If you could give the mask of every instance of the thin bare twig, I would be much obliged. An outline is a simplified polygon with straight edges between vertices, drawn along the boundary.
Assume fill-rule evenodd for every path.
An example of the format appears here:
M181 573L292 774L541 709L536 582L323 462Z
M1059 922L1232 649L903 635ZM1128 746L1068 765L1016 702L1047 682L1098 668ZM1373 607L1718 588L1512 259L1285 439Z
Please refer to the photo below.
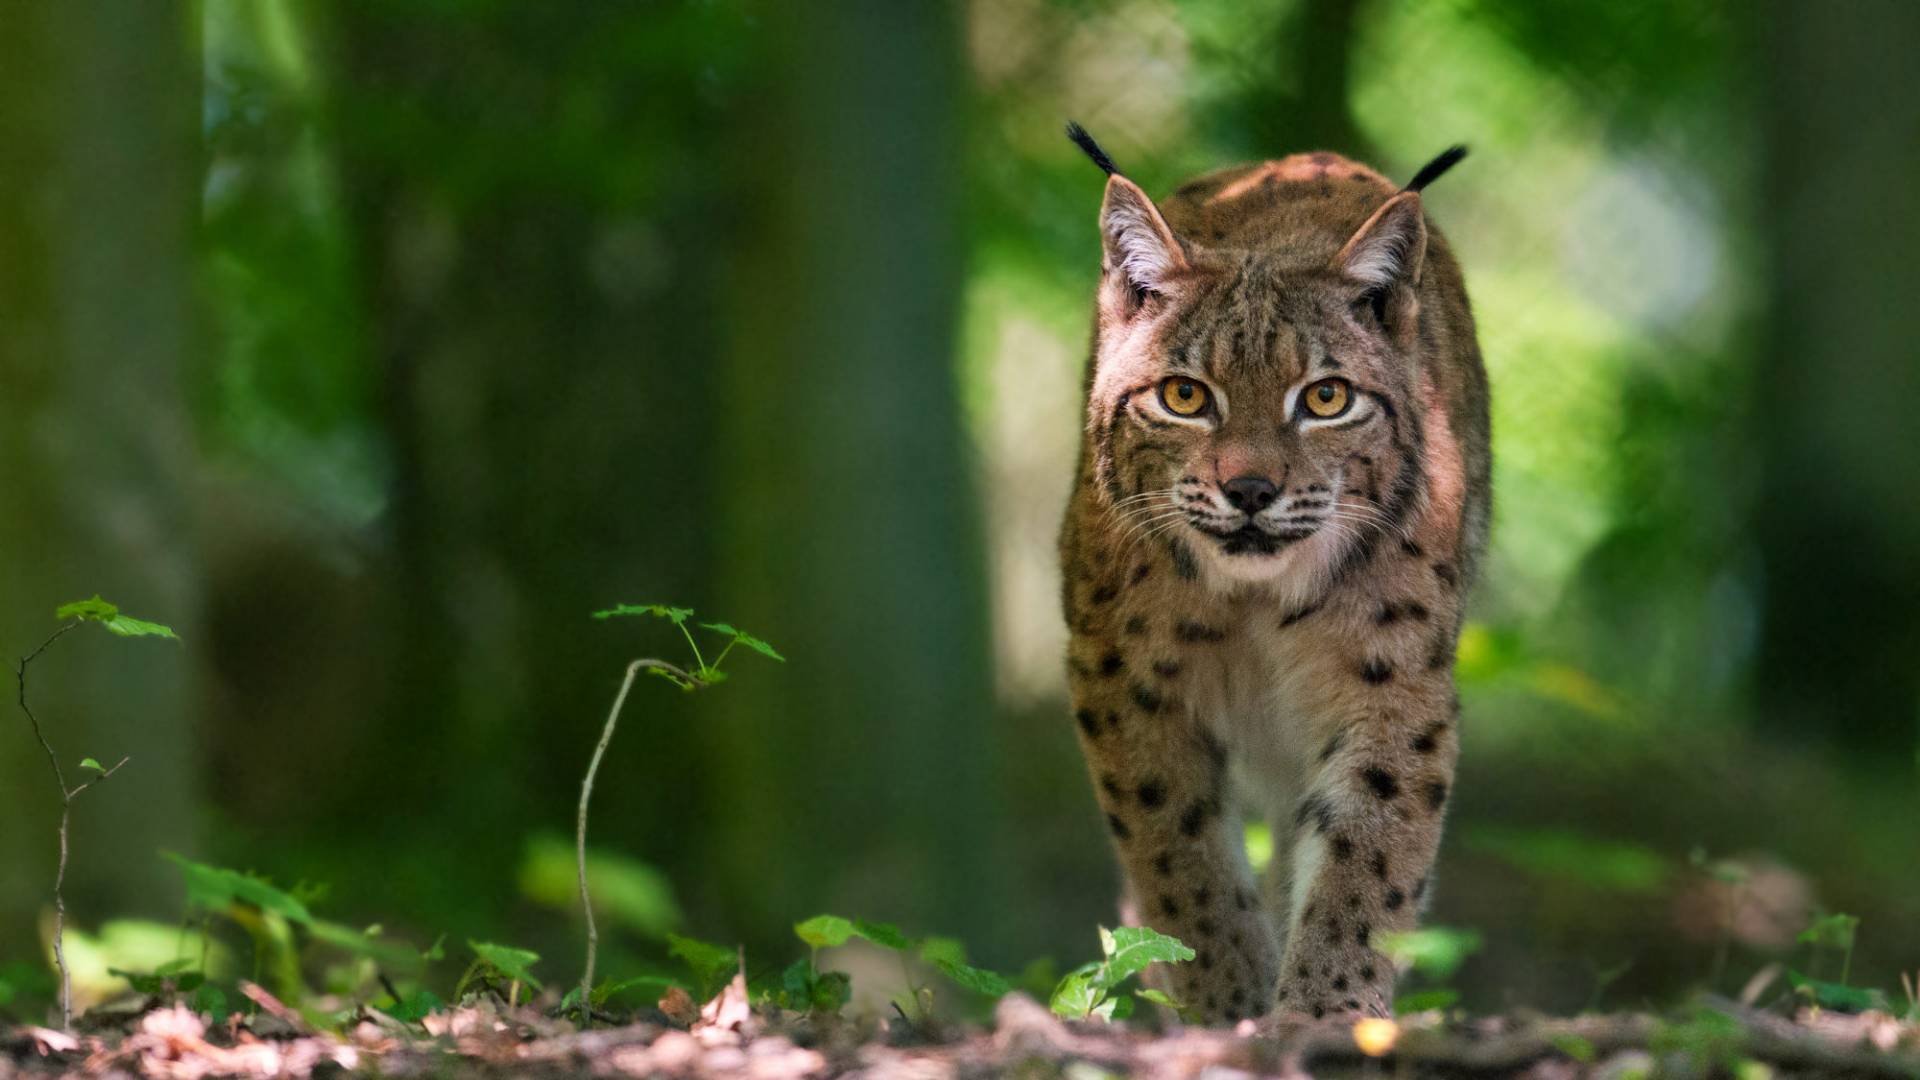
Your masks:
M627 696L639 672L646 669L662 670L686 689L698 689L709 684L670 662L647 658L633 661L628 666L584 778L577 814L576 849L578 883L587 931L587 947L580 1003L583 1027L590 1026L593 1014L591 996L598 941L597 929L591 905L586 864L586 839L589 815L589 803L598 769L613 736Z

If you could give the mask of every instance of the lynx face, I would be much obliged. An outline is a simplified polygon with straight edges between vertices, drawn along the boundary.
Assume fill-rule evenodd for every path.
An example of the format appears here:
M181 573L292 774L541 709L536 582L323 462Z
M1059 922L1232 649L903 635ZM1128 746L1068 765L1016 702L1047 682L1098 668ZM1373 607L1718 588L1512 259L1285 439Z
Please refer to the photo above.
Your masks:
M1133 208L1135 188L1116 177L1107 197L1108 273L1103 281L1089 419L1096 478L1122 528L1140 537L1182 544L1223 584L1283 580L1309 586L1335 572L1365 535L1395 529L1419 485L1420 429L1411 333L1417 322L1417 265L1409 257L1424 239L1417 203L1388 202L1352 239L1334 262L1303 263L1285 253L1215 249L1176 240L1149 204Z

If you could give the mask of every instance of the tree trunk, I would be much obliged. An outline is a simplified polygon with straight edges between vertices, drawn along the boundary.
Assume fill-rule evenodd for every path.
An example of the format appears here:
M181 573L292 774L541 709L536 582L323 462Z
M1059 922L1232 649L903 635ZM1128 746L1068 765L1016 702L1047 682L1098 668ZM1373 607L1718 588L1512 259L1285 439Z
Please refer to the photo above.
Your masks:
M1757 694L1762 726L1773 736L1842 752L1864 765L1913 770L1920 722L1920 446L1914 419L1920 412L1920 302L1920 97L1920 7L1898 0L1812 6L1783 0L1772 5L1764 22L1767 208L1762 220L1771 237L1770 326L1758 381L1758 450L1763 462L1755 522L1766 568Z
M197 766L195 653L200 572L189 506L194 452L179 385L194 336L192 234L198 203L199 72L192 9L169 4L16 4L0 9L0 132L0 397L7 405L0 441L0 637L11 664L53 631L55 606L99 592L136 615L174 625L186 643L114 639L93 630L68 636L28 669L32 701L73 785L83 756L131 763L76 803L67 896L75 925L94 929L103 918L170 913L179 883L155 851L193 848ZM0 838L1 952L21 951L54 877L57 794L50 768L29 736L25 719L8 704L0 785L14 793Z
M743 671L711 696L721 717L711 733L712 778L704 811L718 824L714 859L724 861L725 889L754 903L754 926L776 925L824 906L959 933L997 919L996 819L982 544L960 418L953 351L961 276L957 17L947 5L842 0L776 16L778 101L766 109L750 166L758 186L753 245L735 276L725 377L724 516L724 616L776 642L791 660L784 668Z

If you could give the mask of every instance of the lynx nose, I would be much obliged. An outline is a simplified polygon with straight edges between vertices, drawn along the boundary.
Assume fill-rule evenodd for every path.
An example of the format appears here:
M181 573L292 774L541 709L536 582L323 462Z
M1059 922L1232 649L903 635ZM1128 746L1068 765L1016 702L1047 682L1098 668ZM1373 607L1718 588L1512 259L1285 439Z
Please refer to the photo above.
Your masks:
M1278 493L1276 485L1262 476L1243 475L1221 483L1221 487L1228 501L1234 508L1250 515L1259 513L1273 503Z

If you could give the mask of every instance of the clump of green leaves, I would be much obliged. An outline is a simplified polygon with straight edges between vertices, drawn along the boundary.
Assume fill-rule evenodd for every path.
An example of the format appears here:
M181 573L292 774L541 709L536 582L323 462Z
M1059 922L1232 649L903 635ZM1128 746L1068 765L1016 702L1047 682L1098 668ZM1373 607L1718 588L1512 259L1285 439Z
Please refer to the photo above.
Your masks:
M258 875L216 866L162 852L183 874L188 916L198 915L210 923L215 917L245 933L251 943L254 981L265 983L280 1000L298 1009L311 997L302 966L307 946L321 946L349 957L351 967L339 986L328 987L352 995L379 985L387 976L419 972L428 960L439 958L439 945L423 953L408 943L387 937L378 925L360 929L318 917L311 908L324 890L308 885L286 890ZM154 970L153 975L179 980L192 977L208 991L195 990L194 1008L217 1017L225 1012L226 992L207 980L206 957L194 961L175 961ZM141 983L128 976L135 990L146 992ZM395 1008L406 1003L396 995Z
M913 940L893 924L822 914L795 924L795 934L809 946L809 956L785 970L776 1002L792 1009L817 1012L836 1012L850 999L850 985L845 973L819 971L817 963L819 949L839 947L856 938L899 954L913 1013L923 1023L931 1018L933 990L918 983L908 959L916 957L960 987L994 1000L1012 990L1004 975L969 964L963 944L956 939L934 936Z
M1373 936L1373 945L1402 972L1415 975L1427 984L1440 984L1450 980L1465 960L1481 948L1482 940L1478 932L1440 927L1428 927L1410 931L1380 933ZM1452 1007L1459 999L1458 991L1442 986L1430 985L1395 998L1395 1013L1405 1014Z
M1860 922L1858 917L1841 913L1819 916L1796 937L1799 943L1808 945L1810 950L1807 975L1790 969L1785 973L1794 992L1811 1005L1848 1012L1860 1012L1872 1009L1892 1011L1891 1003L1884 993L1876 989L1851 987L1850 968ZM1841 953L1841 965L1838 982L1821 981L1818 977L1824 954L1833 951Z
M583 1027L591 1022L595 990L593 978L597 954L598 936L590 890L586 839L591 795L599 767L614 734L625 701L637 674L642 671L665 678L687 692L715 685L727 677L721 666L735 647L742 646L782 663L786 659L765 641L725 623L697 623L700 628L728 637L728 642L709 663L687 625L694 614L692 609L656 604L620 604L593 614L600 620L629 616L664 618L680 630L693 656L692 666L685 667L663 660L648 657L630 662L583 779L577 813L575 854L578 889L587 932L586 955L583 976L576 995L568 995L579 1003Z
M540 961L539 955L531 950L485 942L469 941L469 947L475 957L456 985L455 998L460 999L472 990L492 990L498 994L503 986L506 991L500 995L510 1002L517 1002L520 987L525 986L536 992L544 988L541 983L532 973L532 967Z
M1050 999L1050 1009L1065 1019L1095 1019L1110 1021L1130 1016L1137 1001L1161 1005L1187 1016L1189 1009L1160 990L1140 988L1127 995L1118 992L1122 984L1155 963L1179 963L1193 960L1197 953L1177 939L1149 928L1124 926L1110 930L1104 927L1099 929L1103 958L1073 969L1056 985Z
M776 661L785 662L785 658L765 641L723 622L695 623L697 627L727 637L727 643L710 663L706 660L688 626L694 610L659 604L619 604L614 607L593 613L593 617L601 620L630 616L650 616L664 619L674 624L681 632L691 652L693 664L683 668L655 667L647 669L650 674L668 679L688 691L723 681L728 675L721 666L735 646L743 646Z
M30 664L63 636L82 625L95 624L120 637L157 637L178 641L177 635L168 626L124 615L117 606L96 595L89 599L65 604L56 609L55 617L62 625L16 665L19 708L26 717L51 766L61 798L61 811L58 829L59 853L53 891L55 909L54 958L60 981L60 995L63 1030L71 1027L71 977L65 958L64 879L69 851L70 812L73 801L96 783L105 781L129 761L125 756L109 769L92 756L80 759L77 768L94 776L70 788L59 758L27 701L27 672Z

